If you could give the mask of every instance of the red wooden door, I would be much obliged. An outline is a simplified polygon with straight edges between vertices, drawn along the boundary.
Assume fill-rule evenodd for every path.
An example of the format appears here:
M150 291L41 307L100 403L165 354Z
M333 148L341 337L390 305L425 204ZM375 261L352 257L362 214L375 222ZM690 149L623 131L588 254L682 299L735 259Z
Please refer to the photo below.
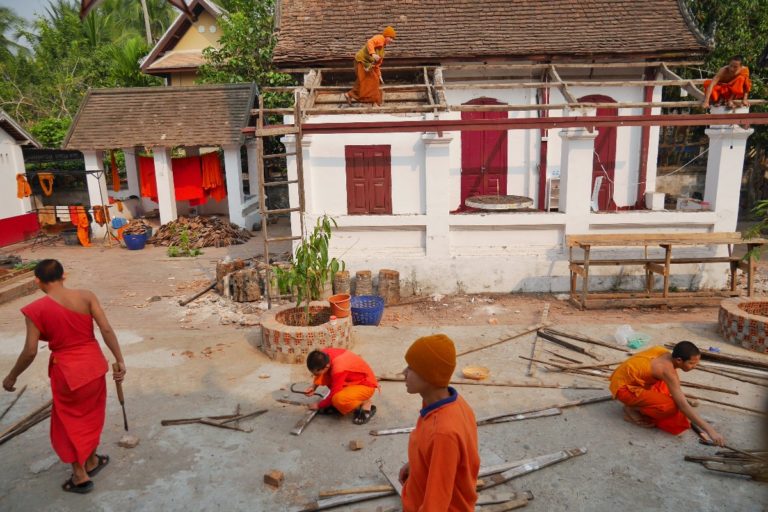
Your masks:
M469 197L477 195L505 195L507 191L507 130L501 131L466 131L461 133L462 153L461 182L461 201L456 211L466 211L465 200ZM462 112L462 119L497 119L509 117L507 112ZM496 100L491 98L481 98L468 102L469 105L479 105L502 104Z
M617 208L613 198L616 154L616 140L617 136L616 127L603 127L598 129L598 134L595 140L595 153L593 157L593 169L591 195L594 188L597 177L602 176L603 178L598 195L598 206L600 211L615 211ZM579 98L579 102L608 103L616 103L612 98L601 95L591 95ZM596 116L618 116L618 108L597 108Z
M371 145L369 146L345 146L347 189L347 202L348 214L392 214L391 189L391 151L389 145Z

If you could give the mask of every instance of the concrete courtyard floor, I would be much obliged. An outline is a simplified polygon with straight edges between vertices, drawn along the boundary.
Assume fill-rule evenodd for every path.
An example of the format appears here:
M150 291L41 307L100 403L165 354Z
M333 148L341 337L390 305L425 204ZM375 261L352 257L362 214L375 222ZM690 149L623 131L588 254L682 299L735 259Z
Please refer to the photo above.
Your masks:
M111 464L95 478L95 492L82 496L61 492L60 486L69 476L70 468L60 463L49 445L47 420L0 447L0 511L76 511L219 510L292 511L315 499L320 490L386 483L375 465L378 458L395 470L406 460L407 435L372 437L368 430L414 425L420 405L418 398L407 394L402 383L384 382L376 398L378 413L368 426L356 426L348 419L318 417L299 438L288 433L304 412L301 407L276 403L272 394L296 382L309 381L303 366L273 363L258 350L259 327L221 324L219 307L210 294L189 307L180 307L177 299L190 295L214 274L215 261L225 256L250 256L259 252L257 240L242 246L208 250L198 259L168 259L161 247L132 252L114 248L48 247L15 251L26 258L56 257L66 265L68 286L91 288L100 298L122 344L128 369L125 390L130 432L142 440L134 450L115 445L123 434L122 415L110 380L107 419L99 452L111 455ZM586 447L587 454L504 484L495 490L530 490L536 498L526 508L531 511L693 510L702 511L761 511L768 505L768 485L706 471L701 465L682 461L685 454L712 455L716 449L700 445L691 431L678 437L630 425L622 420L621 407L612 401L568 409L558 416L479 427L480 453L485 464L513 461L570 448ZM498 306L499 324L483 322L395 321L391 318L381 327L355 327L354 350L364 356L378 373L394 373L404 368L403 354L412 340L427 333L444 332L454 339L460 351L493 340L537 320L534 310L514 314ZM558 327L610 341L618 323L631 323L636 330L649 334L654 345L688 339L705 348L715 346L734 354L762 357L722 342L716 331L716 309L708 308L673 315L626 311L623 317L594 311L549 315ZM478 417L596 396L607 391L458 386ZM732 446L755 449L766 445L765 417L702 402L699 413L713 421ZM458 370L467 364L488 366L493 380L521 380L528 364L517 356L529 356L533 334L459 358ZM23 344L23 321L18 308L43 295L38 293L0 306L0 378L8 372ZM46 375L48 352L43 346L34 364L17 382L30 387L0 425L1 431L51 397ZM693 389L694 394L757 409L765 409L765 388L694 370L685 379L738 390L739 396ZM198 425L161 427L161 419L232 413L238 402L244 412L264 408L270 411L241 425L255 429L250 434ZM556 374L539 368L535 377L545 383L606 385L597 379ZM371 511L398 505L393 497L337 509ZM284 485L277 491L263 483L263 475L274 468L285 473ZM621 359L621 354L606 348L593 347L607 361ZM346 447L351 439L363 440L364 449L352 452ZM13 399L13 393L0 393L0 411ZM537 353L547 359L543 347L571 356L568 352L541 343ZM547 299L518 297L519 307Z

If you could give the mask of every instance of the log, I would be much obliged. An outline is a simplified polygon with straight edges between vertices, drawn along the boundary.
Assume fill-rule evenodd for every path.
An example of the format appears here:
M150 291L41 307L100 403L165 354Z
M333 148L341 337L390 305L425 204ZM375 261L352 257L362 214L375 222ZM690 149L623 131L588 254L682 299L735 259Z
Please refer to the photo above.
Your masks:
M400 301L400 279L398 271L385 269L381 269L379 272L378 285L378 295L384 299L386 305L398 304Z
M547 324L537 324L525 328L517 332L512 335L490 343L470 349L465 350L456 354L457 358L464 355L495 346L531 333L537 331Z
M350 275L349 271L343 270L345 271L340 271L335 274L333 280L333 289L335 294L350 294L351 286L350 279Z
M225 296L229 297L236 302L252 302L260 300L262 296L261 291L259 270L253 268L245 268L231 273L225 281L228 281L228 287L225 291Z
M228 262L222 261L217 262L216 267L216 280L217 284L216 286L218 294L225 295L225 288L224 277L237 270L245 268L246 262L240 259L236 259Z
M593 359L599 360L600 358L596 355L590 351L582 347L578 346L566 341L540 330L537 335L545 340L558 345L569 350L586 355Z
M355 296L369 295L373 295L372 273L368 270L356 271L355 284Z
M190 298L179 302L179 306L185 306L203 295L218 285L218 281L214 281L203 290L197 293Z
M489 477L487 482L483 489L487 489L507 482L514 479L563 461L585 454L588 450L585 448L576 448L574 449L564 450L544 455L537 457L530 462L516 467L502 473Z

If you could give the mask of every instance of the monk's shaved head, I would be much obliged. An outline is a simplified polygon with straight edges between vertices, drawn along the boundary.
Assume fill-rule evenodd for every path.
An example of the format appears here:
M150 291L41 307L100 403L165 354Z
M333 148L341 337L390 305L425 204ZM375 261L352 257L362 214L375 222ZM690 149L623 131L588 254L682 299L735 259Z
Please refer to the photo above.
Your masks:
M307 361L307 366L310 372L316 372L323 369L329 364L330 360L329 356L325 353L318 350L314 350L308 354Z
M741 63L742 63L744 59L742 55L735 55L731 57L730 61L737 61Z
M672 359L680 359L685 362L689 360L693 357L702 355L699 349L696 345L689 341L681 341L676 344L672 352Z
M41 282L46 284L62 280L63 278L64 270L62 265L58 260L52 259L43 259L36 266L34 272L35 275Z

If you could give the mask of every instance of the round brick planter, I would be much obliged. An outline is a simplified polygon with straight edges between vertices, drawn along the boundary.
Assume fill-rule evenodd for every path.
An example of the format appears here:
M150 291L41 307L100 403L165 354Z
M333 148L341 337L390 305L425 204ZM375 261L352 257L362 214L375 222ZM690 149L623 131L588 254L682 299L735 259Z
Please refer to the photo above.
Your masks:
M329 321L316 326L295 326L289 325L291 316L302 314L304 308L296 308L293 304L268 311L262 318L261 326L262 330L262 341L261 350L270 358L279 362L294 364L304 364L308 353L316 349L321 349L329 347L344 348L351 348L351 317L336 319L333 326ZM326 319L330 317L330 304L326 301L310 302L310 311L313 316L319 316Z
M723 337L729 342L742 347L762 353L768 353L768 344L766 343L768 318L768 299L739 298L725 299L721 304L719 314L719 330Z

